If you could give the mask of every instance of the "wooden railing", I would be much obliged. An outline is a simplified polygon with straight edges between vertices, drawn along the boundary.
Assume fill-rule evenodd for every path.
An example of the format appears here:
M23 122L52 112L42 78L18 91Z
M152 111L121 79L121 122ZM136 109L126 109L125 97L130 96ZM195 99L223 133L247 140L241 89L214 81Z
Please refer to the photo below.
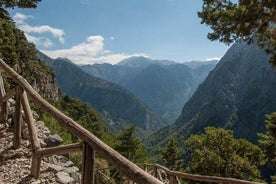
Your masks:
M21 132L22 110L24 111L25 119L29 129L31 147L33 152L31 167L31 175L38 179L40 171L41 160L43 156L47 156L55 154L63 154L78 151L82 151L82 173L81 182L84 184L95 183L95 175L96 173L104 176L108 181L112 181L112 177L107 176L99 169L95 170L95 152L110 163L121 173L127 178L127 183L148 184L160 184L164 183L173 184L180 184L180 179L218 183L245 184L260 184L258 183L230 178L226 178L211 176L206 176L196 175L172 171L158 164L145 164L141 166L144 170L139 167L124 157L100 140L94 135L73 120L62 113L40 96L23 77L19 75L2 60L0 58L0 67L17 85L6 93L4 86L2 75L0 73L0 104L1 108L0 117L0 123L5 123L8 115L7 102L10 98L15 97L16 100L14 116L14 140L13 145L15 149L19 148L21 145ZM62 126L70 132L80 138L83 142L79 143L48 148L41 148L40 145L35 128L35 123L28 99L27 94L42 109L57 120L61 126ZM164 181L164 172L166 176L167 181Z
M4 88L2 76L0 82L1 118L1 122L4 123L7 117L7 100L16 95L16 101L14 129L14 147L17 148L21 146L21 129L22 107L24 112L26 121L28 127L33 154L31 168L31 173L35 178L39 177L41 161L42 157L50 154L65 153L82 150L82 183L88 184L89 183L94 183L95 177L95 152L105 159L119 170L123 175L137 183L144 184L161 184L162 182L155 178L121 155L103 142L90 132L81 126L73 120L62 113L40 96L23 77L19 75L2 60L0 58L0 68L18 85L6 93ZM28 99L27 94L37 105L51 116L55 118L59 123L62 126L70 132L80 138L83 142L80 144L75 144L51 148L41 148L39 143L34 124L34 120Z
M172 184L181 184L181 180L186 180L184 181L190 180L203 182L216 183L221 183L240 184L261 184L261 183L231 178L218 177L214 176L207 176L192 174L185 173L181 172L173 171L165 167L158 164L144 164L140 167L143 167L145 171L150 172L151 172L153 176L154 176L165 183Z

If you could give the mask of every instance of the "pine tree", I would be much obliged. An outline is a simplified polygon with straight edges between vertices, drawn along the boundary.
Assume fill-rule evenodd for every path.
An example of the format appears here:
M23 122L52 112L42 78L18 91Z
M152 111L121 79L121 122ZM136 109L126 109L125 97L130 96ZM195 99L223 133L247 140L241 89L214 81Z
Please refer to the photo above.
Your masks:
M144 146L138 138L134 136L135 128L135 127L133 124L132 126L126 127L123 131L123 132L118 135L117 138L117 143L114 148L120 153L127 158L133 162L138 163L144 163L147 159L147 154L145 146Z
M267 131L266 132L262 134L258 134L259 136L259 144L264 148L266 156L267 156L269 160L273 165L273 166L276 171L276 112L275 112L268 115L266 115L266 127ZM273 174L275 175L271 177L273 183L276 183L276 173Z
M265 48L266 51L272 55L270 62L275 65L276 63L276 5L275 0L240 0L236 3L230 0L203 0L203 7L202 11L198 13L199 17L202 19L201 23L204 23L210 26L213 32L208 34L208 38L213 41L214 40L218 40L228 44L234 41L242 39L248 43L256 42L261 48Z
M259 169L265 162L265 156L261 149L257 146L243 139L235 139L233 136L233 131L220 128L206 127L205 132L199 135L192 135L186 142L187 148L189 148L191 155L190 162L188 163L187 172L198 174L215 176L226 177L230 177L252 181L260 181L260 177L261 178Z
M162 160L169 169L179 171L183 166L184 161L181 159L180 158L180 149L178 148L177 147L175 139L173 135L171 135L167 144L166 148L164 149L160 149L160 152Z

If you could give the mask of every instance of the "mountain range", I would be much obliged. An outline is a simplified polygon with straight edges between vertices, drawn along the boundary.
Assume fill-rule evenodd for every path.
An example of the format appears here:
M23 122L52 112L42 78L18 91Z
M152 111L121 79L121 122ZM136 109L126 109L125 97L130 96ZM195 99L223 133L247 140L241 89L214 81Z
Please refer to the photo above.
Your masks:
M276 70L270 65L269 60L270 56L256 46L243 43L235 43L227 52L213 71L211 71L205 81L198 87L196 91L183 108L181 114L173 125L164 128L153 135L148 140L148 145L154 145L163 144L168 135L173 132L179 137L186 138L191 135L203 132L204 128L208 126L220 127L234 130L234 133L237 138L244 138L256 143L258 138L257 133L265 131L265 115L270 113L276 111Z
M56 78L58 85L63 92L71 96L76 97L86 102L96 109L102 116L106 121L110 127L120 127L120 125L125 123L134 124L139 128L146 130L155 130L160 127L164 125L163 121L150 110L134 96L134 95L123 88L117 85L99 78L91 76L82 71L79 67L66 59L62 58L52 59L42 53L39 53L39 58L44 61L54 69L56 74Z
M200 62L178 63L173 61L163 60L154 60L144 57L133 57L124 60L115 65L107 64L97 64L80 66L82 70L89 74L117 84L132 92L136 97L153 110L162 118L166 120L167 124L170 124L174 122L180 114L185 103L191 96L201 82L205 79L208 74L215 66L218 62Z

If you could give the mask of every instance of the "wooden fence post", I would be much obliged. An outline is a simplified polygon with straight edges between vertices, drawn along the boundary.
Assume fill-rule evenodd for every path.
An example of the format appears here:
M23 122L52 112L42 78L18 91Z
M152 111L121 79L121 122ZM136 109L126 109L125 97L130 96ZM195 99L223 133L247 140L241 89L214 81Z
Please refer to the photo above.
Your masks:
M25 115L28 127L30 137L31 145L32 143L32 148L33 152L38 149L40 148L40 144L38 140L36 129L35 127L33 115L30 107L26 92L24 91L23 90L21 97L20 97L23 108Z
M92 147L88 144L84 142L83 143L82 160L82 184L94 184L95 180L95 152Z
M0 119L0 123L4 123L3 124L6 122L7 118L7 102L2 100L4 99L3 98L6 94L3 81L2 75L0 73L0 90L1 110Z
M169 184L177 184L178 183L176 177L176 176L171 175L169 178Z
M21 102L21 95L23 91L21 87L17 86L16 89L16 103L14 115L14 141L13 145L15 149L18 149L21 145L22 126L22 118L21 113L22 109Z
M34 178L38 179L40 174L40 169L42 157L38 155L34 154L36 153L34 152L32 157L31 168L31 174Z

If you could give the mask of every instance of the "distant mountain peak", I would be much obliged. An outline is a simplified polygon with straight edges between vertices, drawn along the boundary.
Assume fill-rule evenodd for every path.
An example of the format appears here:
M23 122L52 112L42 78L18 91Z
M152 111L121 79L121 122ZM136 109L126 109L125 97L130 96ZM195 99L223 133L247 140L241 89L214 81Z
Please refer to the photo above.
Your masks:
M154 64L166 65L177 64L176 62L168 60L154 60L147 57L141 56L137 56L135 57L131 57L121 61L122 62L117 63L117 65L121 66L125 66L133 68L143 68L148 66Z

